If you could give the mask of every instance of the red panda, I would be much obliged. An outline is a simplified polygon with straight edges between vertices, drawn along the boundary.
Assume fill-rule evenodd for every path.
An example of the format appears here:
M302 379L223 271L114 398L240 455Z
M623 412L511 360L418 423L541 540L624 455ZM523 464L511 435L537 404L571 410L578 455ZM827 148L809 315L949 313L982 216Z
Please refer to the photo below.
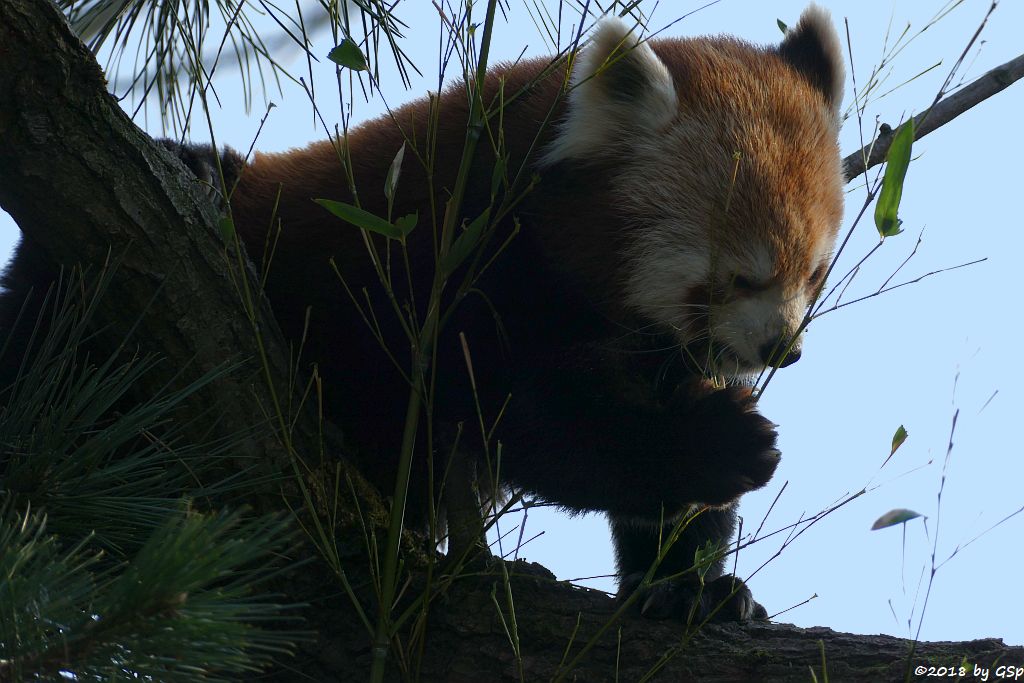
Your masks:
M657 554L662 525L702 508L658 567L657 576L675 575L693 564L696 549L729 541L739 495L767 484L780 458L774 426L757 412L748 389L735 385L717 390L700 378L709 372L738 380L768 365L787 365L800 357L799 324L825 272L843 208L837 139L844 72L838 38L826 13L811 5L777 47L758 47L727 37L639 41L619 20L604 21L574 63L566 97L565 76L543 59L495 68L486 75L484 102L504 97L499 163L497 120L482 134L461 213L470 221L512 189L494 181L496 163L540 177L485 247L484 262L503 248L455 310L436 349L440 378L433 416L441 438L458 423L465 425L460 448L474 448L477 400L490 421L502 410L493 437L502 443L501 483L572 511L603 511L610 516L623 596L635 590ZM389 356L401 354L402 330L366 251L365 238L398 260L396 248L333 217L311 199L354 201L334 142L326 141L280 154L257 154L248 165L230 149L222 153L234 223L254 261L270 260L266 290L283 332L293 340L304 339L303 363L316 364L325 386L325 412L350 438L361 469L386 492L392 488L408 384ZM430 217L440 215L456 176L468 115L466 91L455 88L434 99L416 101L352 131L346 139L360 205L378 216L390 212L383 190L390 165L404 141L408 148L390 215L418 214L420 223L407 237L409 267L394 269L398 308L421 314L434 266L435 234ZM719 558L699 591L691 573L650 590L638 604L651 617L707 616L738 620L765 616L744 585L724 573ZM31 243L23 242L5 276L4 308L39 277ZM417 456L410 507L428 504L425 448ZM175 150L197 171L213 151L190 147ZM460 332L472 356L478 398L469 385ZM374 322L368 326L344 289L355 292ZM452 443L430 445L441 458ZM437 130L427 126L436 106Z

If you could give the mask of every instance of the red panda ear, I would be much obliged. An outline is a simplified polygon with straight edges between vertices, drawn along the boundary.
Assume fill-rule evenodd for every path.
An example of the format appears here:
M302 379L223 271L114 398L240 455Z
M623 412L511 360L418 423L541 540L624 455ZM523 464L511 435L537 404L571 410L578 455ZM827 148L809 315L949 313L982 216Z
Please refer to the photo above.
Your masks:
M811 4L803 12L796 26L788 31L778 50L783 59L790 63L818 90L824 95L833 112L838 115L842 102L845 74L844 62L840 40L827 10Z
M628 140L632 133L644 134L660 130L676 116L678 104L673 80L667 68L646 42L640 42L620 19L603 20L585 49L577 57L573 67L566 115L542 160L546 165L571 157L581 158L594 157L611 144Z

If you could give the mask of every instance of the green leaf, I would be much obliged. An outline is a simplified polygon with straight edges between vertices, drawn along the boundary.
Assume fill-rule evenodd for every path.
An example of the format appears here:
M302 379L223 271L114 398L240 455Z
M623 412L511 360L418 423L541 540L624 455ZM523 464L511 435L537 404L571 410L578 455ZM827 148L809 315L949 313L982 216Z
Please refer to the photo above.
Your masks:
M367 63L365 57L356 43L347 37L337 46L330 50L327 56L333 62L343 67L351 69L355 71L363 71L367 70Z
M404 141L394 158L389 168L384 187L384 193L389 203L393 202L395 192L401 173L401 168L404 157L405 149Z
M395 226L398 230L403 238L409 234L417 224L418 220L418 212L414 212L414 213L403 216L395 220Z
M450 276L472 252L479 242L483 232L488 223L491 208L488 208L468 225L462 233L456 239L442 264L443 273Z
M902 424L893 435L890 456L896 452L908 437L908 433Z
M506 178L506 157L502 157L497 160L492 173L491 194L492 201L496 197L499 190L505 184Z
M788 32L788 25L780 19L777 19L777 24L782 33L785 34Z
M921 514L911 510L905 509L893 509L879 517L874 523L870 529L876 530L900 524L922 516Z
M876 204L874 217L876 226L882 239L901 233L898 211L906 175L910 160L914 135L913 118L902 125L895 135L887 155L887 166L883 179L882 188Z
M218 229L223 240L228 243L234 242L236 233L234 224L232 218L228 216L222 216L218 222Z
M723 557L720 544L708 540L702 547L695 549L694 556L694 567L702 583L709 570Z
M388 221L362 209L347 203L325 199L314 199L314 201L322 206L336 216L355 226L384 236L391 239L402 239L406 233Z

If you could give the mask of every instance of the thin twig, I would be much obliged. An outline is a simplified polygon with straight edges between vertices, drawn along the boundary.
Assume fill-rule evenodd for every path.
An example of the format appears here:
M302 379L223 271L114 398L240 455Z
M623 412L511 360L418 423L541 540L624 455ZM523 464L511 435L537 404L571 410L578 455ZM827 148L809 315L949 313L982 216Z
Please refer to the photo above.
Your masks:
M944 98L929 109L914 118L915 140L919 139L950 121L1024 77L1024 54L1023 54L989 71L959 91ZM855 178L866 170L883 162L893 139L895 130L885 126L874 141L863 148L847 156L843 161L843 171L846 179Z

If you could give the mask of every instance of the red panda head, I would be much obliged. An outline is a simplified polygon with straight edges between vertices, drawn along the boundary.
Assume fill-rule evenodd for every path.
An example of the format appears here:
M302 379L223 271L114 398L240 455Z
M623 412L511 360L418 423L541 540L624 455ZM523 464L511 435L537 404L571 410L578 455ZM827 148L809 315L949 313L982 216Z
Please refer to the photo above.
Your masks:
M839 40L826 12L811 5L778 47L761 48L727 37L639 42L619 20L604 21L574 66L567 112L543 162L600 163L612 173L613 204L619 209L624 244L618 281L630 314L671 334L705 369L732 376L751 373L767 365L787 365L800 355L799 329L806 310L821 285L842 214L842 176L837 141L844 72Z

